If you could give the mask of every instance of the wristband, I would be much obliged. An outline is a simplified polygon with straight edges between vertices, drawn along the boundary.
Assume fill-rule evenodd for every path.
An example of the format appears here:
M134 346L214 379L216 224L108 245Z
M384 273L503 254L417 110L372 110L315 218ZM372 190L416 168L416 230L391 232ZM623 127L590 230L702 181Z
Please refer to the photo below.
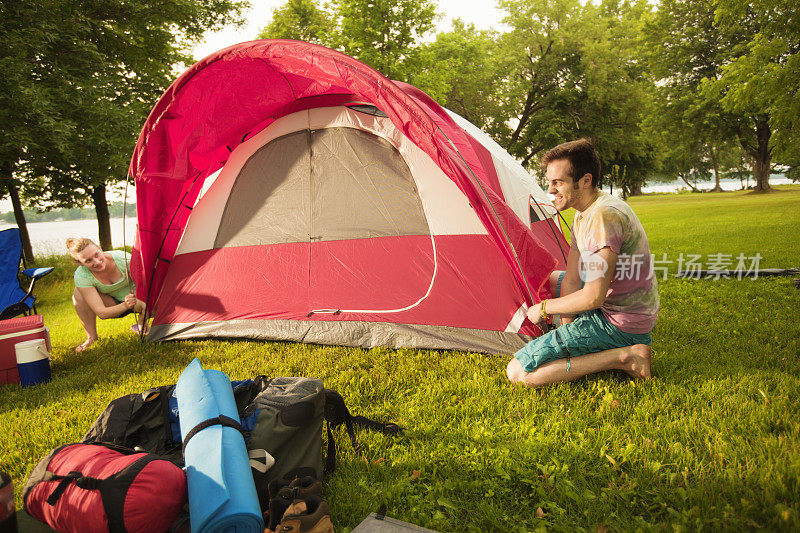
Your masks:
M548 320L550 320L551 316L552 315L547 314L545 307L547 301L546 299L541 302L541 314L543 319L547 321Z

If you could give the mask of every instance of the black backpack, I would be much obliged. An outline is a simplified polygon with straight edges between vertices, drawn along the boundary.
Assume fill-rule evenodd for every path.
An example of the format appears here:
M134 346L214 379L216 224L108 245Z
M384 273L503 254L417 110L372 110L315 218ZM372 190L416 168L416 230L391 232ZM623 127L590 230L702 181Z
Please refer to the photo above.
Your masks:
M251 456L252 471L262 509L268 505L268 485L270 481L290 475L311 475L318 479L336 468L336 446L332 430L343 423L355 450L359 451L355 430L355 425L390 435L398 434L403 430L394 423L381 423L359 416L352 416L340 394L324 387L319 379L299 377L282 377L270 378L259 376L255 379L231 383L247 448ZM121 397L111 402L84 436L82 442L106 442L167 457L179 466L183 466L183 459L177 405L173 384ZM327 450L323 466L322 449L322 422L327 422ZM265 450L274 460L274 466L265 470L262 460L266 455L258 451Z

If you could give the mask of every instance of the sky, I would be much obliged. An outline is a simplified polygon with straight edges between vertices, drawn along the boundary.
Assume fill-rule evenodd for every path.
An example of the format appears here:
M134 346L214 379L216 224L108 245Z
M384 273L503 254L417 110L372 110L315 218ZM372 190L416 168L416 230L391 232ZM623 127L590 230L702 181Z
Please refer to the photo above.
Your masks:
M231 26L216 32L209 32L205 35L205 39L193 48L193 56L197 60L225 47L241 42L253 40L270 20L274 9L285 4L286 0L250 0L251 8L244 14L245 24L238 28ZM454 18L460 18L467 23L473 23L479 29L502 29L501 21L504 16L503 12L496 8L495 0L438 0L438 12L443 15L437 26L437 31L447 31L451 29L450 21Z

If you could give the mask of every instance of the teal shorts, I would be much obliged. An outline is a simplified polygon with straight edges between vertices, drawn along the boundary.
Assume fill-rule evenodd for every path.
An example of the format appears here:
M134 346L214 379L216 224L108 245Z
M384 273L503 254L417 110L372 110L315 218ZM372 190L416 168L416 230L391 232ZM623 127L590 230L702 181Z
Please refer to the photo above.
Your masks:
M606 350L639 344L650 345L652 341L650 333L638 334L623 332L609 321L600 310L596 309L579 314L576 319L531 341L524 347L515 353L514 357L520 362L524 371L531 372L543 364L557 359L574 357ZM558 281L556 293L560 295L560 286L563 275Z

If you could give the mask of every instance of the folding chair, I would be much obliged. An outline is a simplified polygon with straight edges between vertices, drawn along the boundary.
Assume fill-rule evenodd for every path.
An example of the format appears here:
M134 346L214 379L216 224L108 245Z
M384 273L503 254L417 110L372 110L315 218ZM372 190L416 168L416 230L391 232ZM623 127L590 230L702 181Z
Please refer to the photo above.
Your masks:
M53 271L53 267L33 268L22 270L22 272L30 281L27 292L21 288L18 276L20 265L22 261L22 247L18 227L0 231L0 321L20 315L36 313L35 303L35 297L32 293L37 280Z

